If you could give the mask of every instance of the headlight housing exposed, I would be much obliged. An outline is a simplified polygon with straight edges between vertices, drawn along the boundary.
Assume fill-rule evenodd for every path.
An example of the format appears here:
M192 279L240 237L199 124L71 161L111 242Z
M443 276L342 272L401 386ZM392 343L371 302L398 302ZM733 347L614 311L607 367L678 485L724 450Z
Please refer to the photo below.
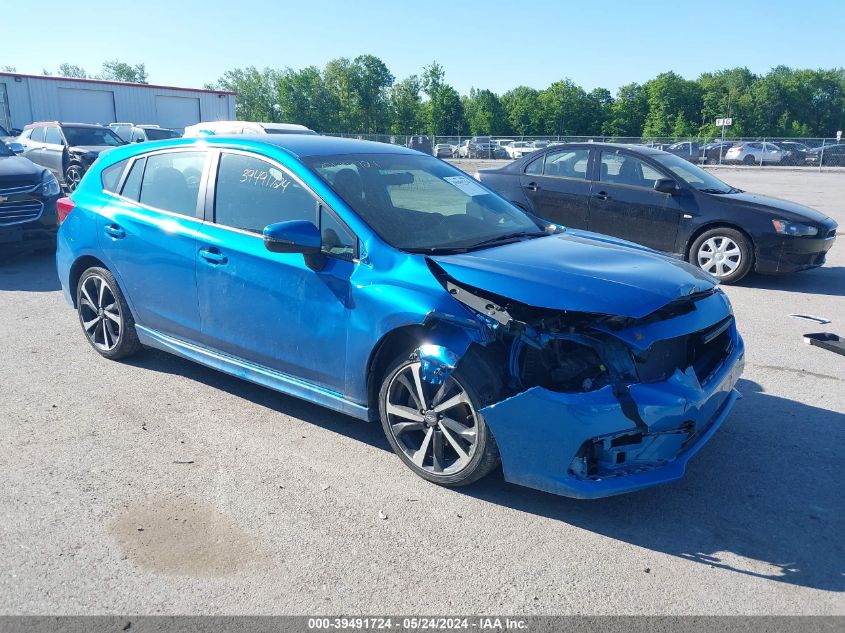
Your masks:
M61 191L60 185L55 177L49 170L45 170L42 175L41 182L41 194L46 197L49 197L59 195Z
M773 219L772 223L776 232L780 234L792 236L814 236L818 234L818 229L812 226L804 224L791 222L785 220Z

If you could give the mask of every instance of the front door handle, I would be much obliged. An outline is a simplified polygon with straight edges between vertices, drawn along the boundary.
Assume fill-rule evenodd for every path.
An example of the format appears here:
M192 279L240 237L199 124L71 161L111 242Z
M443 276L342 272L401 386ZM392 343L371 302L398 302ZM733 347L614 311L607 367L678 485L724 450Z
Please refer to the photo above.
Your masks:
M610 199L610 196L605 191L601 191L594 194L593 193L593 197L597 199L602 201Z
M226 256L221 253L218 249L212 247L207 249L201 249L199 252L199 256L211 265L222 265L226 264L228 260Z
M112 224L104 227L104 232L109 236L115 239L123 239L126 235L125 230L116 224Z
M539 185L535 182L531 182L526 185L525 184L525 189L534 192L538 191L540 189Z

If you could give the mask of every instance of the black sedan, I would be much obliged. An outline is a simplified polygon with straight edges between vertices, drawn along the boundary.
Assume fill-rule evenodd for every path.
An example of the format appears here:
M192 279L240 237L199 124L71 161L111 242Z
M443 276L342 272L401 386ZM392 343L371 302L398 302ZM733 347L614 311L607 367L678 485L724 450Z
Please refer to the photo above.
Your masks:
M816 148L807 151L804 155L805 163L818 166L820 163L824 166L841 166L845 165L845 144L835 144Z
M726 283L736 282L752 270L765 273L791 272L821 266L835 239L837 223L819 211L786 201L749 193L729 186L701 168L673 154L646 147L599 143L552 146L497 169L482 169L475 175L480 181L520 207L553 223L620 237L686 259Z

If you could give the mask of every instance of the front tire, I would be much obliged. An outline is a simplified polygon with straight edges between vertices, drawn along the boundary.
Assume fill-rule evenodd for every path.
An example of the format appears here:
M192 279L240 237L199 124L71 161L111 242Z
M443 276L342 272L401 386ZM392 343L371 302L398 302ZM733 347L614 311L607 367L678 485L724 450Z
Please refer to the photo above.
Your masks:
M468 485L483 477L500 464L499 452L495 440L479 410L499 398L502 393L501 380L474 353L457 369L440 385L433 385L422 380L420 361L414 357L400 356L390 366L383 381L379 395L380 416L384 432L393 450L413 472L424 479L440 485L452 487Z
M106 268L93 267L84 271L79 280L76 293L78 316L87 340L96 351L104 357L113 360L127 357L137 352L141 347L135 328L135 323L129 308L113 275Z
M751 242L744 234L737 230L725 227L719 227L705 231L695 240L689 252L689 261L693 264L717 278L723 284L727 285L738 282L749 273L753 265L754 256Z
M73 192L78 186L84 174L84 169L80 163L72 162L65 168L64 177L65 185L69 192Z

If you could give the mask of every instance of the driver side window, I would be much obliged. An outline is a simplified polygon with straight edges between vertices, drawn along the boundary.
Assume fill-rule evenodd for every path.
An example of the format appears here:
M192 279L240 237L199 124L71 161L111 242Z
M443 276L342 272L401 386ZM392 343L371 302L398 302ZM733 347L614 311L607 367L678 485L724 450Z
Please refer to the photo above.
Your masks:
M602 182L646 188L653 188L655 181L663 176L647 163L631 155L614 152L601 152L600 178Z

